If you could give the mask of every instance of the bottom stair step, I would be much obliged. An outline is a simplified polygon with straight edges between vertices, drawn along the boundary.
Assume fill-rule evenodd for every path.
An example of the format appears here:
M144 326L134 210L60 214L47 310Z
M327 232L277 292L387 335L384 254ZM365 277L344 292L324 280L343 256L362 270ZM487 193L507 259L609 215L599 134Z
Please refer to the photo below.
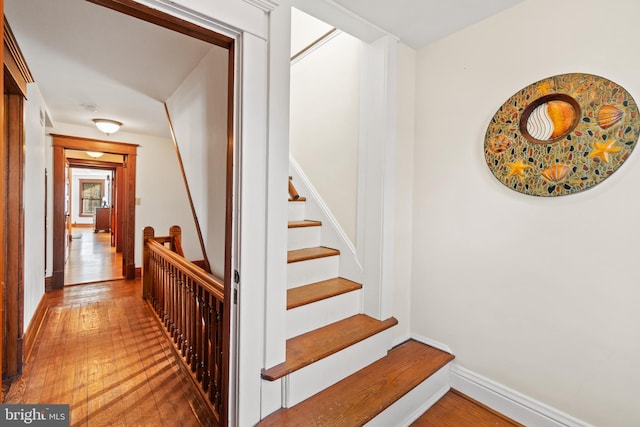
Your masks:
M503 415L465 395L454 389L452 389L411 425L411 427L453 427L462 426L485 427L524 427L523 425Z
M443 367L453 360L454 356L413 340L409 340L393 349L384 357L317 394L288 409L280 409L264 419L257 425L264 426L288 426L311 425L342 426L361 426L371 420Z

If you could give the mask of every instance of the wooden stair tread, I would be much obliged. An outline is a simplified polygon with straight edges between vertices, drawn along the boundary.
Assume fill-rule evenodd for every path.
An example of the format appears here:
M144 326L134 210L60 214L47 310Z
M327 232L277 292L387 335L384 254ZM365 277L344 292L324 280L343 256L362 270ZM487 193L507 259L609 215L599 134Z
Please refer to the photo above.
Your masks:
M287 310L291 309L332 297L356 290L361 289L363 285L343 278L335 278L294 288L288 289L287 294Z
M503 415L465 395L454 389L452 389L430 408L419 418L415 422L411 424L411 427L453 427L463 425L478 427L524 427L523 425Z
M304 202L306 201L306 197L300 197L296 199L289 197L288 201L291 202Z
M292 263L314 259L339 255L341 251L334 249L321 246L319 247L314 247L288 251L288 263Z
M323 224L319 221L309 220L302 220L298 221L289 221L288 224L288 228L294 228L313 227L320 226Z
M288 339L286 343L286 361L263 371L262 378L271 381L281 378L293 372L303 368L317 361L329 356L391 327L398 323L396 319L392 317L383 321L376 320L364 314L358 314L295 337Z
M258 426L330 425L334 427L342 426L349 427L363 425L410 391L452 360L454 356L413 340L410 340L393 349L384 357L326 389L291 408L278 410L260 422Z

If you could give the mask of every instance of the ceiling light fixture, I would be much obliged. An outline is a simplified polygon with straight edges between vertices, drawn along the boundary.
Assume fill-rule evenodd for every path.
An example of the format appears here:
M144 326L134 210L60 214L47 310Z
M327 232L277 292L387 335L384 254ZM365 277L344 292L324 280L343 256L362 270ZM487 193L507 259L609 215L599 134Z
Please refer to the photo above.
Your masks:
M101 152L87 151L86 150L86 154L93 158L99 158L103 156L105 154Z
M92 120L98 129L107 135L117 132L122 125L122 123L114 120L106 119L99 119L97 118Z

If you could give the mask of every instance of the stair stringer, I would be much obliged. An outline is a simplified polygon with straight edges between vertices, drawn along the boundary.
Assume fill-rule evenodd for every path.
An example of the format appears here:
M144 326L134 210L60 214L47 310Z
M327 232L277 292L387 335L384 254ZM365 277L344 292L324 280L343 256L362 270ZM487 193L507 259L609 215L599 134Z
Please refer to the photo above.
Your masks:
M364 270L357 256L356 249L327 206L313 185L294 158L289 156L290 174L298 192L306 197L306 219L314 219L322 222L321 240L323 245L340 250L340 276L359 283L364 283Z

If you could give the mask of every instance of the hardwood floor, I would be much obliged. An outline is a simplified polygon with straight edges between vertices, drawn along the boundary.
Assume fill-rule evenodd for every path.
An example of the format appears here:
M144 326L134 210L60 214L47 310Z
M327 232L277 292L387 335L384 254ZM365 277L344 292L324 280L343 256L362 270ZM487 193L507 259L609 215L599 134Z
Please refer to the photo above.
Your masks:
M115 248L110 246L110 232L94 232L92 227L74 227L71 234L73 238L69 242L69 253L66 261L64 275L65 279L64 282L65 286L73 284L97 282L98 281L118 279L122 278L122 253L116 253Z
M484 427L524 427L508 417L496 412L482 404L452 388L448 393L411 425L411 427L459 427L463 426Z
M210 412L198 396L155 317L141 297L141 284L139 280L121 280L69 287L46 294L49 309L37 342L30 358L26 363L23 375L13 383L4 403L64 403L70 405L70 426L210 426Z

